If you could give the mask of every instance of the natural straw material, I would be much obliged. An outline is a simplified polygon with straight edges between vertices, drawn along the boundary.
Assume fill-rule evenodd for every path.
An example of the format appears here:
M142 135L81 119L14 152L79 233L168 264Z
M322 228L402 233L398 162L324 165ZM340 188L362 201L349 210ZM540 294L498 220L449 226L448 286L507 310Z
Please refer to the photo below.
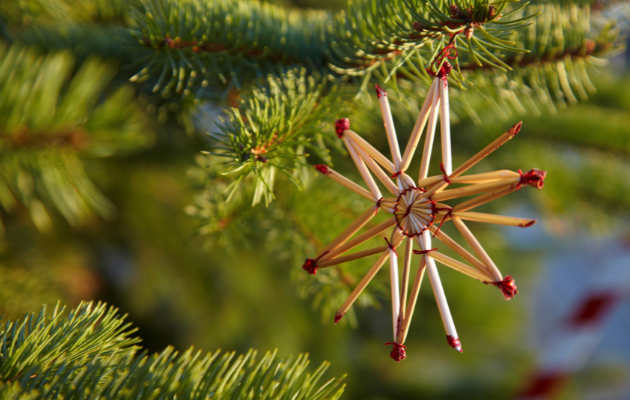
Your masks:
M415 308L423 275L427 272L443 323L449 345L461 352L462 348L435 261L476 280L499 288L506 299L510 299L519 292L511 276L504 277L463 220L528 228L536 222L532 219L495 215L468 211L528 185L540 189L544 186L545 171L534 169L529 172L502 170L463 175L469 169L517 134L522 126L518 123L452 172L450 148L451 137L448 108L448 87L445 74L434 79L402 157L390 112L387 94L382 88L376 87L387 137L392 157L391 161L350 128L350 121L342 118L336 122L336 131L354 162L363 182L358 184L323 165L316 165L317 170L340 184L374 203L313 259L307 259L303 268L314 275L320 269L368 257L378 256L377 260L356 286L335 315L335 324L340 320L375 276L385 262L389 260L392 312L392 330L394 338L391 357L399 362L407 356L404 344ZM439 164L442 174L428 177L429 166L438 118L440 122L442 159ZM426 129L418 184L406 172L422 135ZM452 221L476 256L442 231L443 224ZM359 233L380 210L391 216ZM352 249L371 240L376 240L379 235L382 241L368 249L348 254ZM452 249L460 260L447 255L442 250L432 246L432 235L439 241L438 246ZM410 271L414 256L420 264L409 292ZM468 196L475 196L454 206L444 202ZM393 197L383 198L378 183L383 185ZM403 263L402 276L398 266L401 259ZM391 236L382 237L391 228ZM398 248L404 240L404 250Z

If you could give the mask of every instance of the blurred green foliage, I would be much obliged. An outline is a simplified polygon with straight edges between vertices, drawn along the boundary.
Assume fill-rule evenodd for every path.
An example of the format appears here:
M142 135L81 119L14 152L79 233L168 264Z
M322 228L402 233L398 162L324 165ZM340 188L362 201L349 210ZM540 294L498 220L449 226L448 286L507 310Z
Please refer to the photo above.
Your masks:
M14 319L57 299L74 307L82 300L106 300L127 312L148 352L159 352L172 343L179 350L193 345L204 350L220 347L245 353L251 348L278 349L280 358L308 350L316 365L329 359L334 377L348 372L346 397L354 399L503 399L517 388L534 360L522 345L527 336L526 298L535 284L544 250L528 251L511 248L501 230L475 223L473 229L501 270L516 277L521 294L506 304L497 290L443 268L443 283L466 351L460 356L447 346L431 291L425 283L411 328L407 361L394 365L383 342L391 334L387 310L387 277L382 272L339 326L332 325L332 314L373 261L368 259L307 275L299 266L366 208L364 200L318 175L301 162L290 163L303 188L299 190L288 177L277 177L270 206L252 206L257 180L244 173L241 187L227 203L231 181L225 174L225 159L199 151L217 152L216 143L202 133L220 131L215 125L192 125L201 109L214 123L228 106L237 122L222 134L242 160L255 138L249 116L238 122L239 116L272 110L283 128L295 121L283 99L327 105L326 113L296 113L306 121L308 137L314 143L326 136L329 148L340 148L330 131L335 118L351 116L353 128L383 150L387 145L372 89L342 103L328 97L343 81L353 94L362 89L360 79L321 76L312 86L308 76L292 98L280 90L274 103L263 98L269 79L256 77L256 68L235 69L245 88L236 90L227 70L214 69L228 77L224 83L218 73L205 92L186 90L188 83L197 91L204 86L200 75L186 80L178 93L180 65L170 66L163 80L175 82L168 93L155 85L163 71L158 61L150 65L150 49L139 49L128 28L141 29L128 14L129 6L142 7L139 2L116 0L7 1L0 2L0 214L5 230L0 242L0 313ZM538 57L552 57L552 63L527 55L514 56L511 66L528 65L507 74L482 69L473 71L475 87L466 92L452 90L454 164L464 160L511 126L523 112L524 128L518 136L476 167L475 171L540 168L550 171L543 191L523 190L485 208L502 214L523 207L545 220L532 228L569 236L586 229L604 233L623 228L628 216L630 119L629 77L611 71L611 77L592 76L586 61L553 57L588 50L607 50L616 32L612 25L590 27L588 9L568 5L564 12L552 2L553 10L536 18L546 23L525 28L515 42L524 47L536 46ZM390 80L388 90L401 142L405 142L427 88L422 74L391 74L399 59L372 73L371 80ZM342 151L310 151L305 163L332 162L340 173L357 178L356 169ZM278 5L341 10L341 2L278 1ZM537 29L554 27L559 28L546 43ZM267 64L276 80L289 70ZM15 384L6 392L9 399L20 395L21 389ZM300 156L304 151L302 138L291 144ZM595 88L588 101L573 106L572 96L580 100ZM126 82L140 71L134 88ZM445 226L446 233L459 240L457 232ZM273 136L275 124L263 132ZM235 62L252 62L233 55ZM243 141L229 135L237 130ZM376 237L366 248L383 240ZM416 63L415 55L404 62Z

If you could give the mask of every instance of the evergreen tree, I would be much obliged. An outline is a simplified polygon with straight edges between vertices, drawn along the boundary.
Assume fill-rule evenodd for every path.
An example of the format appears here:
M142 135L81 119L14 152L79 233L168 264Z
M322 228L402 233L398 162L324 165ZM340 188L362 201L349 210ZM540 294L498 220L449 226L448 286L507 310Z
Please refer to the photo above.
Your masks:
M0 396L7 398L84 398L179 397L332 399L340 397L345 386L339 379L323 377L327 363L309 371L307 355L283 359L272 351L259 358L250 346L284 343L278 354L342 346L320 340L329 327L312 328L313 313L298 298L303 298L328 321L372 263L361 259L342 269L335 266L310 277L299 266L346 227L369 203L314 175L313 165L326 163L350 178L358 176L334 128L335 119L350 117L354 129L383 151L387 146L373 84L386 87L397 127L406 140L435 75L449 62L454 159L457 165L522 118L525 124L517 142L486 158L477 171L540 166L550 173L545 190L522 201L558 231L586 227L600 231L620 226L629 207L630 125L627 77L601 78L607 59L624 51L620 33L630 12L628 2L537 1L532 3L478 0L360 0L341 6L337 2L221 0L3 0L0 9L0 313L7 315L0 325ZM496 326L517 326L518 314L496 317L508 308L483 302L492 294L474 294L486 312L473 311L466 282L444 283L471 320L488 322L478 333L506 343L521 333L511 327L498 339ZM537 261L535 252L512 257L489 227L481 231L498 263L511 263L510 271ZM385 298L386 280L378 280L356 300L365 316ZM107 300L125 309L140 328L145 351L117 313L103 304L79 303L85 299ZM228 343L244 353L161 350L169 342L213 348ZM371 383L350 374L348 391L365 398ZM486 399L514 383L489 381ZM71 304L72 311L36 309L59 302ZM508 206L504 199L485 208L495 211ZM342 322L358 325L353 308ZM357 368L349 360L337 368ZM455 384L451 395L465 389ZM433 302L422 293L420 303ZM442 174L432 165L430 175Z

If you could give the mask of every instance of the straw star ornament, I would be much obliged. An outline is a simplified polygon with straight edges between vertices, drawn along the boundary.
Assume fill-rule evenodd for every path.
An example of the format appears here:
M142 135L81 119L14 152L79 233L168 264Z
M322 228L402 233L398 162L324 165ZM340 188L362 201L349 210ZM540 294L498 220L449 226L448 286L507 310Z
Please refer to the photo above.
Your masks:
M391 153L391 161L351 129L349 119L336 120L336 134L343 142L366 184L367 189L341 175L325 165L315 165L316 170L374 203L320 252L317 257L307 259L302 268L315 275L316 270L375 255L380 256L335 314L335 324L339 321L386 262L390 262L393 337L391 357L398 362L405 358L405 343L423 277L427 273L445 329L448 344L460 352L462 348L437 269L436 261L468 276L499 288L508 301L519 292L511 276L504 277L464 222L469 221L524 227L532 226L537 220L473 212L468 211L528 185L541 189L544 185L545 171L534 169L526 173L504 170L468 175L462 175L477 163L516 135L522 126L520 122L514 126L456 169L452 170L447 74L443 74L433 81L403 154L401 155L386 92L376 84L376 89ZM441 169L443 174L429 177L428 173L438 116L440 120L442 158ZM425 127L426 131L419 174L416 182L406 172L418 146ZM444 233L440 227L451 220L473 251L474 255ZM350 250L391 228L383 246L348 254ZM380 210L392 214L390 218L360 234L356 235ZM445 255L433 246L433 237L463 258L463 262ZM419 265L409 293L412 254L420 255ZM442 202L469 196L476 196L451 207ZM383 196L373 176L379 180L391 195ZM402 280L399 274L399 258L402 258ZM449 190L451 184L466 184ZM404 244L404 251L396 250Z

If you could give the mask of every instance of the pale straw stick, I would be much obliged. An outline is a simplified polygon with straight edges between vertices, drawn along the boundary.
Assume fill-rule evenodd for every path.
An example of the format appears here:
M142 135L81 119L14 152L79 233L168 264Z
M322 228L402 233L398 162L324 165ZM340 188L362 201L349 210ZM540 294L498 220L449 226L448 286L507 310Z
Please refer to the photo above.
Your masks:
M387 250L389 246L385 245L351 254L322 262L318 262L317 265L318 268L324 268L336 265L347 262L381 253L382 252Z
M436 193L440 192L449 185L447 181L443 179L442 178L442 182L438 182L427 188L427 189L424 194L425 197L430 197L434 195Z
M517 134L520 130L523 122L519 122L516 124L505 133L491 143L482 150L459 167L448 177L452 178L457 177L469 169L481 160L490 154L499 147L504 144Z
M314 167L319 171L336 182L358 194L367 199L371 201L377 201L372 193L340 174L333 170L329 167L325 165L321 164Z
M409 277L412 254L413 254L413 240L407 236L404 240L406 241L405 254L403 269L403 273L401 290L400 303L400 310L398 322L398 336L402 328L403 321L406 316L406 304L408 292ZM398 338L395 338L396 341Z
M443 81L438 84L440 95L440 113L441 135L442 159L444 168L446 175L450 175L452 171L451 139L450 134L450 121L449 104L448 85L447 81L436 77L435 81Z
M435 225L429 226L429 228L441 242L445 244L469 262L486 276L489 280L494 279L492 275L484 264L441 230L437 231L437 226Z
M432 148L435 134L435 130L437 122L439 102L439 90L434 90L433 95L432 105L433 105L430 113L429 122L427 129L427 133L425 137L425 142L421 164L419 177L419 181L427 177L431 155Z
M489 281L487 276L478 270L463 263L438 252L431 252L431 257L445 265L457 271L469 276L482 282L487 282Z
M342 318L358 297L380 269L385 262L389 256L389 251L384 251L376 262L355 288L350 295L338 310L335 315L335 324Z
M420 288L426 269L426 262L425 257L422 257L417 271L410 295L407 305L403 322L398 338L397 343L402 344L405 342L413 315L417 301L418 296Z
M390 256L390 276L391 290L392 308L393 340L395 341L397 337L398 323L400 308L399 278L398 273L398 257L394 249L390 248L389 250Z
M493 277L493 281L502 281L503 278L500 272L494 263L488 255L468 228L461 219L457 217L453 217L453 221L455 225L460 232L481 260L488 268Z
M435 193L431 198L435 201L442 201L460 197L468 196L482 193L490 191L497 190L510 185L518 186L521 180L520 176L518 177L504 179L487 183L477 184L444 191L439 193Z
M490 214L473 212L456 212L452 214L464 220L468 220L478 222L495 224L502 225L524 227L529 227L535 224L538 220L533 219L513 217Z
M354 148L369 168L377 177L391 193L395 196L399 196L399 191L398 187L394 184L390 177L386 175L382 169L378 165L356 142L352 141Z
M373 147L373 146L352 130L345 130L343 133L352 139L356 143L377 162L383 166L387 170L391 173L396 172L394 164L381 153Z
M374 196L374 200L377 201L382 197L381 193L376 184L372 176L368 170L365 164L361 158L357 153L355 149L352 141L345 136L343 136L343 140L345 145L349 152L365 182L370 190Z
M457 212L466 211L492 201L498 198L520 189L520 185L511 185L503 188L474 198L466 201L457 205L453 208L453 212Z
M430 87L417 120L411 134L401 162L400 169L402 171L406 171L410 164L420 139L425 126L428 120L430 112L432 107L433 95L436 85L437 80L434 80Z
M320 261L326 261L334 258L348 251L374 237L388 229L396 224L396 218L392 217L351 240L331 251L323 255L320 259Z
M462 351L458 336L450 310L441 282L434 259L428 253L424 255L426 261L428 274L434 294L446 333L449 344L458 351ZM422 234L422 238L421 241L417 235L416 238L423 250L431 250L431 236L428 230L425 230Z
M444 180L443 174L438 176L435 176L429 177L422 179L417 182L417 187L422 187L422 188L430 186L439 182L443 182Z
M388 141L392 156L392 159L397 171L400 171L401 157L399 146L393 121L386 91L381 88L377 85L375 85L379 103L383 119L384 125L387 135Z
M370 221L375 215L376 206L371 206L354 221L332 241L326 246L318 256L317 259L321 258L324 254L338 247L345 242Z
M404 189L407 189L413 187L417 187L415 183L411 177L404 173L401 173L398 177L398 185Z
M473 184L482 183L499 180L507 178L521 177L519 176L521 175L516 172L508 170L499 170L497 171L489 172L477 174L462 176L457 177L450 179L452 183L466 183Z

